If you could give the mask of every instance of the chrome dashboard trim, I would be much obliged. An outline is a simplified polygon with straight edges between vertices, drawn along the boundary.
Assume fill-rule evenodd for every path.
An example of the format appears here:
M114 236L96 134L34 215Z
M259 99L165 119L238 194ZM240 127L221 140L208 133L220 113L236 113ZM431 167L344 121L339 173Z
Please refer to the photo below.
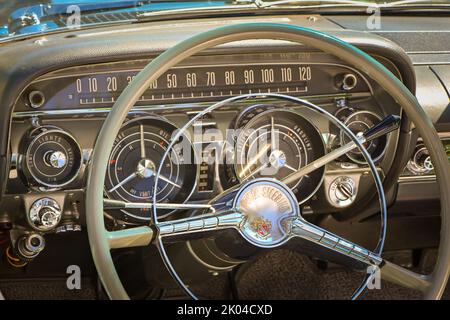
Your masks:
M429 182L436 181L436 175L419 175L415 176L411 175L413 176L400 176L398 180L398 183L415 182Z
M43 116L65 116L85 114L91 115L96 114L109 113L113 108L110 107L106 108L84 108L60 110L42 110L24 111L14 112L11 119L19 119ZM155 105L136 106L130 111L161 111L187 109L201 109L209 106L215 102L211 101L209 102L200 102L192 104L182 103L183 104ZM370 93L361 92L356 93L328 94L322 95L302 96L302 99L325 99L329 98L333 99L342 98L359 98L370 97ZM246 103L251 104L254 100L247 100ZM258 100L260 103L262 100Z

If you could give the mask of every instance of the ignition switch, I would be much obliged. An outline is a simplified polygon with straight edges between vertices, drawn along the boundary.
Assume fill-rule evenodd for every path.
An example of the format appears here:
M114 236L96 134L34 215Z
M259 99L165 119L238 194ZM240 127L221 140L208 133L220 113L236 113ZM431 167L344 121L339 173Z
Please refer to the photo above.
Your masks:
M351 178L346 176L340 176L333 181L330 185L329 190L329 198L333 206L341 208L346 207L352 204L356 197L357 193L357 189L355 181Z

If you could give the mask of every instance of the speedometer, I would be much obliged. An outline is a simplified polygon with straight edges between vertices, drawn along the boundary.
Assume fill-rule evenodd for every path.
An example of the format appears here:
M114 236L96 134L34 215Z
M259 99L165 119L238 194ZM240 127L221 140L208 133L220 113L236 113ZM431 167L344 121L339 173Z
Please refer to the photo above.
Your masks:
M158 118L148 117L142 117L127 122L120 131L116 139L109 161L105 185L105 192L109 198L131 202L152 202L154 193L156 193L156 199L158 203L184 203L192 194L196 179L196 168L193 159L193 150L189 150L186 155L180 147L169 150L169 154L163 161L163 156L167 151L172 134L177 128L171 124ZM124 210L125 217L140 220L150 220L150 210L140 209ZM162 162L161 170L156 189L154 189L155 177ZM158 214L165 217L172 212L169 210L159 210ZM184 135L181 139L187 139Z
M252 179L264 177L269 178L275 178L281 181L289 175L295 172L312 161L324 155L325 151L324 144L321 136L313 124L307 120L298 112L282 109L272 109L269 105L265 111L255 114L255 109L247 112L247 116L241 117L240 122L246 123L237 140L235 153L234 168L236 177L241 183ZM289 185L301 203L307 200L319 188L325 170L321 168L305 176ZM265 109L258 106L259 110Z

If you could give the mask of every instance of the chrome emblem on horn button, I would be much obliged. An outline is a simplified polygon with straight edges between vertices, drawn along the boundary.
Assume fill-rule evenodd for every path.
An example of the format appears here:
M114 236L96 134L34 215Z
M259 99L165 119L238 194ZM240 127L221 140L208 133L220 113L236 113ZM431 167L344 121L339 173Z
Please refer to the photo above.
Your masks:
M257 235L261 237L263 239L267 238L270 234L271 228L272 230L272 224L269 220L259 217L255 219L254 219L251 224L253 228Z
M265 179L256 179L244 185L235 198L234 207L244 215L244 219L239 228L242 235L250 242L255 245L263 247L274 247L283 243L288 239L290 230L290 225L289 221L299 216L299 209L297 200L290 189L285 185L277 180Z

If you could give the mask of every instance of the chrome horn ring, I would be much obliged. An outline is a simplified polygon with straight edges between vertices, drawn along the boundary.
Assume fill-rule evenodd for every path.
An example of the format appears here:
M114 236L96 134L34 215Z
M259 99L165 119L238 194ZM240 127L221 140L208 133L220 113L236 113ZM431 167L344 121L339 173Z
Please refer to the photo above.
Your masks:
M198 113L193 117L181 128L177 132L172 138L163 156L155 176L154 186L154 190L156 190L163 164L179 138L198 120L207 114L223 106L246 99L255 98L274 98L298 104L314 111L325 117L340 129L350 138L363 155L368 164L375 182L380 201L381 221L380 233L377 245L373 253L372 262L376 264L381 260L378 258L382 253L386 236L387 218L387 208L384 190L381 179L374 163L370 155L363 145L360 138L351 131L345 124L332 114L320 107L305 100L287 95L271 93L246 94L233 97L226 99L214 104ZM301 217L297 202L293 208L292 202L295 197L290 190L285 184L275 181L269 181L266 179L256 179L260 182L266 180L266 185L278 184L278 189L284 197L286 201L291 207L291 211L288 216L294 218L291 227L278 224L283 221L279 218L270 218L265 220L270 221L271 227L277 229L276 238L264 239L258 238L248 226L248 220L244 218L242 223L237 223L236 227L242 236L248 241L254 245L261 247L270 248L277 247L288 241L291 237L291 233L289 229L293 226L303 232L305 228L314 227ZM170 260L164 246L163 239L160 232L155 240L162 259L166 267L169 271L174 279L186 293L193 299L197 299L196 295L186 285L176 271ZM236 209L240 211L242 199L245 197L245 190L254 183L255 179L248 183L244 184L237 194L233 202L233 207L227 210ZM364 280L360 287L352 294L352 299L356 299L366 287L375 271L375 268ZM157 206L153 206L152 213L152 220L155 226L159 225L157 214ZM154 192L152 202L157 203L156 195ZM333 235L323 230L319 230L325 234ZM239 212L245 216L247 216L244 212ZM304 235L309 238L312 235Z

